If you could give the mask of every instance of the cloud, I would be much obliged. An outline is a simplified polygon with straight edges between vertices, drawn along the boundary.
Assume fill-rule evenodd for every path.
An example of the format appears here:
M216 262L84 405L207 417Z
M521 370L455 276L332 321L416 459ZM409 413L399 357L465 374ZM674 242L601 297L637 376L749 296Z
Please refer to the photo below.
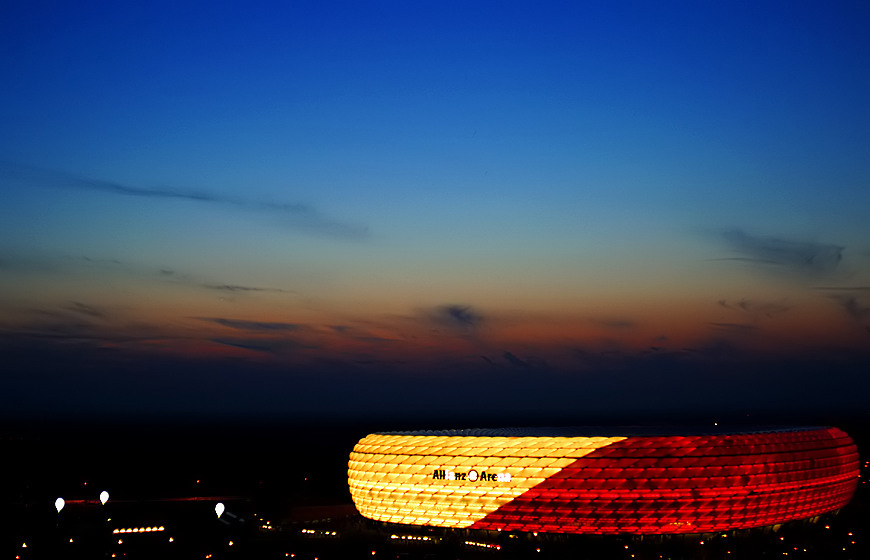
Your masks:
M757 329L757 327L753 325L738 323L716 322L711 322L710 325L717 329L737 333L748 333Z
M115 258L97 258L84 255L70 255L66 254L54 255L37 253L24 256L13 253L0 255L0 269L5 269L12 272L59 273L66 272L72 269L86 268L107 271L130 271L129 265Z
M634 328L637 324L635 322L627 319L615 318L602 318L598 319L592 319L589 321L598 326L617 330Z
M238 330L257 332L292 331L299 330L302 326L297 324L278 322L267 322L222 318L196 317L200 320L210 322Z
M389 338L382 336L373 334L367 330L347 325L329 325L328 328L337 335L362 342L374 342L378 343L385 342L391 343L398 341L394 338Z
M870 318L870 306L864 305L857 297L850 295L835 295L830 297L838 303L848 316L857 321L863 321L868 318Z
M138 197L169 201L187 201L202 204L217 205L272 215L278 218L281 224L291 229L307 232L322 236L349 239L364 239L370 236L367 227L327 217L315 207L299 203L269 202L218 194L214 192L172 188L147 188L82 177L67 173L4 162L0 162L0 178L16 183L22 187L37 186L95 191L121 196Z
M104 259L92 258L84 255L77 258L85 262L97 264L120 265L122 264L120 260L113 258Z
M73 302L72 304L45 309L24 309L18 316L17 321L0 326L0 338L17 337L24 339L53 341L74 346L80 344L90 345L102 349L124 345L144 347L159 341L178 341L191 340L191 336L179 336L171 332L167 332L162 326L149 324L142 322L127 322L117 315L109 315L99 308L79 302Z
M156 278L163 282L240 295L246 293L271 293L294 294L294 290L271 287L255 286L207 281L167 266L157 268L145 267L115 258L98 258L85 255L33 255L25 257L14 254L0 254L0 270L11 273L66 274L82 269L99 271L109 274L117 274L137 277ZM69 310L83 312L81 307L75 308L78 304L74 304Z
M870 306L864 304L862 301L867 292L870 292L870 286L822 286L815 289L834 293L828 295L832 301L836 302L843 311L852 319L860 323L870 320ZM866 325L867 332L870 332L870 325Z
M55 262L50 262L46 259L30 256L27 257L15 254L0 255L0 270L15 273L54 273L59 270Z
M841 263L843 247L831 244L790 240L773 237L767 237L755 236L738 229L723 231L722 236L732 249L743 254L742 258L735 260L740 260L778 266L797 272L818 274L832 272Z
M277 288L268 288L239 285L229 284L215 284L203 283L198 286L212 290L232 292L263 292L284 293L288 293L288 290Z
M166 267L162 267L156 272L156 276L161 278L168 282L202 288L209 290L239 294L244 293L296 293L292 290L288 290L280 288L213 282L204 282L200 279L196 279L189 274L182 273L172 268Z
M518 367L527 368L529 367L529 364L516 356L512 352L504 351L503 356L510 364Z
M227 346L264 353L274 354L287 349L299 347L299 343L285 339L275 340L265 339L267 340L255 339L240 339L223 337L221 338L211 338L211 342Z
M511 366L532 372L539 373L552 372L553 368L547 361L539 357L533 356L528 356L524 358L520 358L510 351L503 351L502 356ZM487 361L494 365L491 361L487 359Z
M14 273L65 274L82 269L102 271L106 273L143 277L158 278L163 282L237 294L261 292L266 293L296 293L292 290L272 287L255 286L208 281L166 266L155 269L141 266L114 258L98 258L85 255L33 255L25 257L15 254L0 254L0 269ZM70 309L80 311L82 309Z
M753 301L744 299L736 302L730 302L724 299L718 301L717 304L722 307L729 310L741 312L748 314L754 318L772 318L777 315L790 311L790 307L783 304L775 303Z
M437 323L451 328L465 330L471 330L480 325L483 321L483 317L470 306L464 305L451 304L441 306L435 309L431 316Z
M74 302L64 308L67 310L72 311L76 313L86 315L91 317L100 318L104 317L105 315L102 311L92 306L79 302Z

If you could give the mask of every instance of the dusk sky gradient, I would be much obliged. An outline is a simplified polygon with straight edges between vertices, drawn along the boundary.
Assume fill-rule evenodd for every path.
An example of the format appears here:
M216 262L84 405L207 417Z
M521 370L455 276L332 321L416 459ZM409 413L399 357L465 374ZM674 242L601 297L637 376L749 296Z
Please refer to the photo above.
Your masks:
M716 411L870 411L870 6L865 2L275 2L11 2L4 3L0 20L0 340L7 384L0 405L6 414L256 416L349 414L353 417L525 413Z

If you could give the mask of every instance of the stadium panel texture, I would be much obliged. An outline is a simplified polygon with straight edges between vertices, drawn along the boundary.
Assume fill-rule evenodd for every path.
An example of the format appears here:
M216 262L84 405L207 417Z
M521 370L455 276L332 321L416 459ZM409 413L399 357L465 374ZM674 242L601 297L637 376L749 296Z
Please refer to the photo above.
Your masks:
M638 435L579 435L601 431L574 428L552 429L459 430L370 434L357 443L349 459L349 485L354 504L364 517L384 522L445 527L513 531L600 534L632 533L637 534L698 533L759 527L812 517L841 508L850 501L858 482L858 451L850 437L840 429L826 428L762 429L712 433L686 431L683 435L646 430Z

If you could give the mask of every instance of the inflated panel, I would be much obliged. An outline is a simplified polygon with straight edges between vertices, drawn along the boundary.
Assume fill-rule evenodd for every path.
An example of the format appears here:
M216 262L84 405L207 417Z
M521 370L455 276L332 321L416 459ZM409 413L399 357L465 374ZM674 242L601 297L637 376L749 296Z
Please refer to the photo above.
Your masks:
M599 448L624 439L620 437L523 437L472 437L372 434L360 441L349 457L349 487L356 507L365 517L390 522L453 527L467 527L559 472L564 467Z
M715 531L769 525L813 516L843 507L855 491L858 473L857 450L848 435L835 428L728 434L604 437L553 437L373 434L358 442L349 460L349 484L352 497L361 514L375 520L422 525L527 531L589 533L679 533Z

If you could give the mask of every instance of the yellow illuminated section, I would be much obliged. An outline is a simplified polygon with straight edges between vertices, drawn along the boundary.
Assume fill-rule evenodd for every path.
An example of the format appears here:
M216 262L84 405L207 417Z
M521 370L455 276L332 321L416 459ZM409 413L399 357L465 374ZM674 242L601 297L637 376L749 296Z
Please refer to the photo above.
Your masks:
M388 522L461 528L469 526L553 475L569 464L595 450L625 439L625 437L523 437L443 436L372 434L359 441L350 455L348 473L351 496L359 512L367 518Z

